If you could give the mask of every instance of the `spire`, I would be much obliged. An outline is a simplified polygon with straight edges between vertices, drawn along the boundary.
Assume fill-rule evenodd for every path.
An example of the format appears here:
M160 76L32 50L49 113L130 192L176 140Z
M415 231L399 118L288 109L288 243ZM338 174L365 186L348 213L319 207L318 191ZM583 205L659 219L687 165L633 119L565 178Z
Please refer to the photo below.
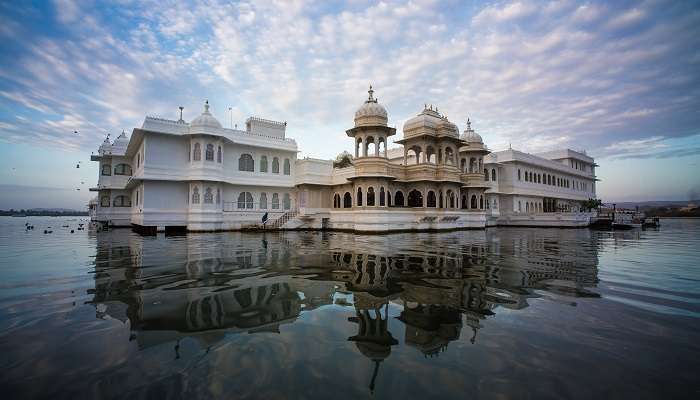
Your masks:
M471 130L471 125L470 118L468 118L467 123L467 130Z
M376 101L373 96L374 91L371 84L369 86L368 95L369 93L368 100L365 102L369 103L372 102L376 102Z
M204 106L205 110L204 113L209 113L209 105L208 100L205 100L205 108Z

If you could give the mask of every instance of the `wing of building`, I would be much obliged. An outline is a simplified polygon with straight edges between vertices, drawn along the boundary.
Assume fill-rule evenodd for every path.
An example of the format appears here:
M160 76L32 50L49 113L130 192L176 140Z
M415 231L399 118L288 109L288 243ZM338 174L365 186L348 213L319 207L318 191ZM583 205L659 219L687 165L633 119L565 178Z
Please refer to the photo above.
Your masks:
M354 125L345 132L353 144L355 156L350 166L335 169L332 161L308 158L296 160L297 147L294 141L285 137L286 124L257 118L248 118L245 131L223 128L210 112L207 103L203 113L189 123L147 117L141 128L134 129L129 140L123 132L112 144L107 138L92 159L100 162L100 175L97 187L98 199L93 219L110 226L131 226L151 232L173 228L194 231L256 228L281 229L328 229L375 232L422 230L476 229L499 225L536 226L587 226L591 215L581 211L580 202L595 197L595 161L586 154L569 150L534 155L512 150L491 152L469 122L461 135L458 126L429 105L403 125L403 138L393 141L402 147L387 150L388 139L396 134L396 129L388 126L388 112L375 98L371 86L367 97L355 113Z

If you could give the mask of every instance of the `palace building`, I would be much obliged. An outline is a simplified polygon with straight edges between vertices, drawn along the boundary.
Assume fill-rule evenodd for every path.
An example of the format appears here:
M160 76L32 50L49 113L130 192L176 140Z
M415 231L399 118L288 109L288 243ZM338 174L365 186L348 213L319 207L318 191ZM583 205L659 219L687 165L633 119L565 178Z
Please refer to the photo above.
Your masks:
M177 229L195 231L253 229L326 229L374 232L425 230L475 229L499 225L532 226L587 226L591 216L580 209L580 202L595 197L595 161L586 154L566 149L537 155L511 150L492 152L468 122L463 132L436 108L426 105L417 115L405 122L401 138L393 141L401 147L388 149L388 140L398 132L388 125L388 112L377 100L370 85L367 98L355 113L353 126L344 132L354 145L353 165L335 169L332 161L308 158L296 159L297 143L286 137L286 124L253 117L247 120L245 130L223 128L205 105L204 112L191 123L147 117L141 128L134 129L129 140L123 132L112 144L107 138L92 159L100 163L100 175L91 212L94 221L111 226L131 226L150 231Z

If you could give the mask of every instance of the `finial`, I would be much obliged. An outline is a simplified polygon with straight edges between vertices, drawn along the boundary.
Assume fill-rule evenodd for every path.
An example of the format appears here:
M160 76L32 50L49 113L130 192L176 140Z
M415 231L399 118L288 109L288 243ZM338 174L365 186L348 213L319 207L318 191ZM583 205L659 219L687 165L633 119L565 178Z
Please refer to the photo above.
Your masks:
M209 105L208 100L205 100L205 113L208 113L209 111Z
M471 125L470 118L468 118L467 123L467 129L470 130L471 130Z
M179 117L179 121L177 122L184 122L183 118L183 114L184 106L179 106L180 115Z
M373 89L371 84L370 83L368 92L369 96L367 102L376 102L376 101L373 97L374 90Z

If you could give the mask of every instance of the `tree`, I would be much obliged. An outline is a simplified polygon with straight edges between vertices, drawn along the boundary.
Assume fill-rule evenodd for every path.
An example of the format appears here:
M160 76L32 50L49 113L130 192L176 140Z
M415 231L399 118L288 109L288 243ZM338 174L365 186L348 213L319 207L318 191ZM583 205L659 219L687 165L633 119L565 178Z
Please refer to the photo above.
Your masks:
M336 158L333 163L333 167L336 168L345 168L350 166L353 165L353 157L349 152L345 151L341 152Z
M596 199L588 198L590 199L581 202L581 206L588 211L599 208L602 204L602 202L600 199Z

